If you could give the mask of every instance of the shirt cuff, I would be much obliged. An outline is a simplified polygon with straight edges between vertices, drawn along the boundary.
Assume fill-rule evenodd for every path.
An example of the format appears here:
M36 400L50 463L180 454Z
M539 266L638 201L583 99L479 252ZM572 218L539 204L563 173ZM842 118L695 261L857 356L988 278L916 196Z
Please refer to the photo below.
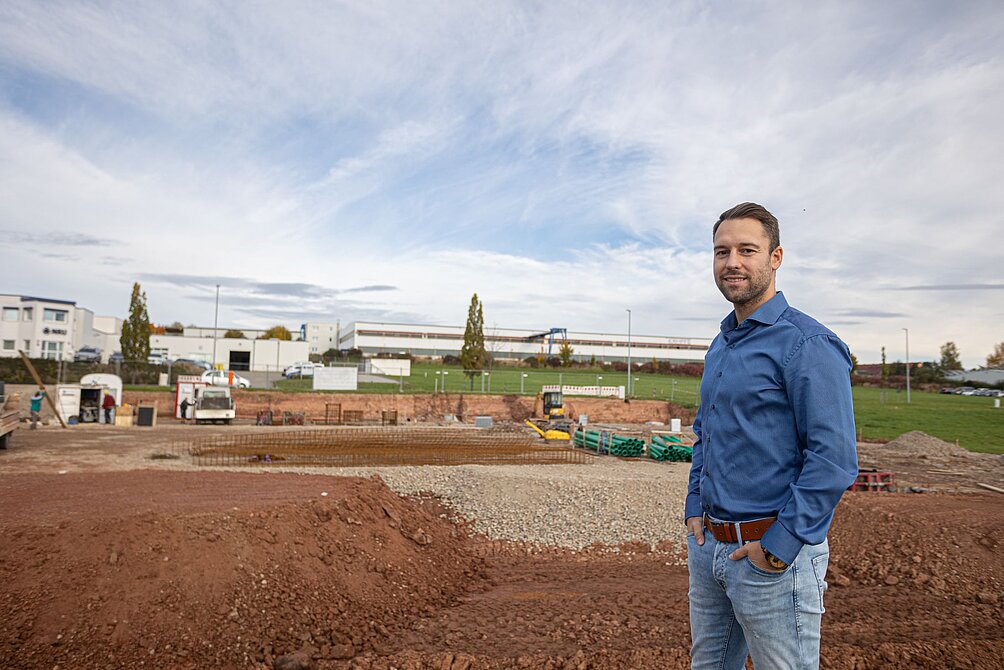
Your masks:
M699 494L692 494L687 497L685 504L685 509L684 522L689 518L697 516L703 516L703 509L701 503Z
M760 542L762 547L781 560L790 565L794 562L803 545L801 541L785 529L779 522L775 521L762 537Z

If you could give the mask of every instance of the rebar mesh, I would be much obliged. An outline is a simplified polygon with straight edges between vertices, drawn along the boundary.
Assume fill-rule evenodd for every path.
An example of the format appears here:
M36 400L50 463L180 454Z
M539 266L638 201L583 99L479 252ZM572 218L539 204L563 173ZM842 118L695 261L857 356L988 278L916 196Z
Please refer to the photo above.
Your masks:
M189 453L195 464L208 466L311 465L350 467L397 465L528 464L592 463L593 455L562 445L552 445L520 432L463 428L415 427L345 427L333 429L271 432L204 438L178 446L174 450Z

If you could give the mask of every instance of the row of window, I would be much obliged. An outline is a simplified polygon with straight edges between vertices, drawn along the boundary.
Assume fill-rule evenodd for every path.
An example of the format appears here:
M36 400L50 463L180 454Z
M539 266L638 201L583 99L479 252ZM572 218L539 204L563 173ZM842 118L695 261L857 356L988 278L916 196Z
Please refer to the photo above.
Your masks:
M63 350L64 343L53 341L42 341L41 357L55 359L61 357ZM14 351L16 347L16 340L3 339L2 342L2 349L5 351ZM30 351L30 340L23 340L23 350L27 352Z
M360 336L453 340L463 340L463 334L439 333L428 333L397 331L376 331L358 330L355 335ZM636 341L631 344L634 348L657 349L672 349L705 350L709 349L709 344L697 343L662 343L640 342ZM618 342L603 340L568 339L568 343L572 346L599 346L606 347L627 346L627 342ZM530 341L525 337L485 334L485 342L507 342L522 343ZM546 337L534 341L546 342ZM557 338L554 342L560 346L561 342Z
M34 308L30 307L21 308L13 307L3 307L2 312L2 319L4 322L33 321L33 316ZM43 321L57 323L66 323L68 320L68 311L48 308L43 308Z

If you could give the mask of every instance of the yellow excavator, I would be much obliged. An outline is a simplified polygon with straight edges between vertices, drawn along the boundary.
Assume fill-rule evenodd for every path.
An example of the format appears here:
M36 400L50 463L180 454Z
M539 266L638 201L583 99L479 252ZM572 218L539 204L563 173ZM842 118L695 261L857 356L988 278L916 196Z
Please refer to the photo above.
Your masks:
M538 394L535 401L533 417L526 420L526 424L540 434L544 439L553 440L570 440L571 422L565 416L562 391L557 391L544 391Z

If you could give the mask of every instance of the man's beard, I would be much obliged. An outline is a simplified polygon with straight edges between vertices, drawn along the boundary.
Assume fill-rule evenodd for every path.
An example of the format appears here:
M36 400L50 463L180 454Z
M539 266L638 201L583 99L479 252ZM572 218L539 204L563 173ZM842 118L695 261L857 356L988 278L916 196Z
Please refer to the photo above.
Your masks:
M716 277L716 283L725 298L736 306L741 306L757 300L769 289L771 280L771 272L769 266L760 271L751 273L732 271L724 271ZM744 277L747 281L741 285L732 286L727 283L724 278L729 276Z

